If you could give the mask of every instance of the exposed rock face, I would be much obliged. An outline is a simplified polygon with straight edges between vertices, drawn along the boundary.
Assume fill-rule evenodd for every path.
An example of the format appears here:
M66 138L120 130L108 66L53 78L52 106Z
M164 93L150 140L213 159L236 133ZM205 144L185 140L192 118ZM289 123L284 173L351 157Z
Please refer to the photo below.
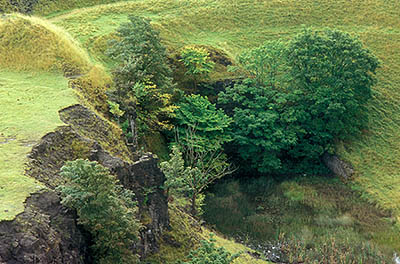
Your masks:
M159 248L157 241L161 236L164 230L169 229L169 221L167 197L165 196L164 191L161 187L164 185L165 177L157 165L157 160L149 153L142 156L139 161L136 162L129 166L129 175L120 175L120 180L125 187L132 190L136 193L139 204L139 211L145 226L145 229L141 231L141 243L140 252L142 256L147 256L148 254L158 252Z
M128 149L124 142L124 139L119 130L117 130L116 126L103 118L101 118L92 111L78 104L66 108L59 111L60 119L71 127L78 134L83 137L98 143L104 149L112 155L118 157L123 157L126 159L136 159Z
M326 152L323 156L322 158L325 165L337 176L341 178L346 180L350 178L354 173L354 171L351 165L341 160L338 156L334 155L332 155Z
M157 159L150 153L146 153L137 161L132 164L127 163L117 158L111 156L102 150L100 146L95 146L89 159L97 161L104 166L109 168L119 179L122 185L126 188L131 190L135 193L139 206L139 211L144 227L140 233L141 240L137 247L138 252L142 258L148 256L149 254L158 252L159 246L157 242L161 236L163 231L169 228L169 220L167 199L161 186L163 186L165 179L164 175L159 168L157 164Z
M45 184L50 190L44 193L32 195L27 201L25 211L12 221L0 222L0 264L39 263L43 264L52 263L92 263L88 258L88 245L91 243L84 231L77 226L74 212L63 207L54 189L66 181L59 175L60 169L67 161L81 158L99 162L117 176L122 184L135 193L139 206L139 214L144 227L140 233L140 240L138 244L133 246L142 258L159 250L158 242L164 230L169 228L169 220L167 200L162 188L165 180L165 176L158 167L156 158L149 153L144 155L135 162L130 161L126 147L117 148L120 144L118 135L114 136L112 131L113 126L79 104L60 111L60 117L70 126L63 126L44 136L39 144L34 146L29 156L30 159L26 173ZM115 150L111 155L105 148Z
M59 198L55 192L51 191L35 194L27 199L25 211L17 216L15 220L11 221L4 221L0 222L0 263L21 264L45 264L49 263L56 264L71 264L90 263L89 254L89 237L77 226L75 213L62 206Z
M65 182L63 178L59 174L60 169L66 161L73 160L80 158L87 159L90 154L90 150L95 143L78 135L71 127L64 126L56 129L56 131L49 133L42 138L40 143L34 146L31 152L28 156L29 157L28 168L25 173L35 178L50 188L54 189Z

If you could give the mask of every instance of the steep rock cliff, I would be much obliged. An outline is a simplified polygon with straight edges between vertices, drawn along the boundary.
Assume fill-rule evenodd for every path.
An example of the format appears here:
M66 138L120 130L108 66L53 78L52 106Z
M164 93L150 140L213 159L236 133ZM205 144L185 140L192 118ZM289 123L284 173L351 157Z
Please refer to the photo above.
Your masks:
M26 202L25 211L13 220L0 222L0 263L43 263L91 263L89 247L91 243L90 236L77 224L75 212L62 206L55 188L66 181L59 174L61 168L66 161L73 160L80 158L99 162L117 176L121 183L135 193L139 206L139 217L143 223L139 243L132 247L142 258L159 250L158 241L163 231L169 228L169 220L167 200L162 188L165 177L158 167L156 159L150 152L136 159L128 150L124 144L120 135L115 133L113 125L90 110L80 105L75 105L60 111L60 117L67 124L44 136L38 144L34 146L29 156L26 173L35 178L47 186L48 190L41 193L33 194Z

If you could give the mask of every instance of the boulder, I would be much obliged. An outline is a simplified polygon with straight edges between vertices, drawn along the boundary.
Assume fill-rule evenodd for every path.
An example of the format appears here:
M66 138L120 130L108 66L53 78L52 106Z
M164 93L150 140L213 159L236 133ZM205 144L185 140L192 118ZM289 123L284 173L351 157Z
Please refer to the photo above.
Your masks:
M354 170L352 166L348 163L340 159L337 155L333 155L326 152L323 156L322 159L327 168L329 168L334 175L339 177L345 180L349 179L354 173Z

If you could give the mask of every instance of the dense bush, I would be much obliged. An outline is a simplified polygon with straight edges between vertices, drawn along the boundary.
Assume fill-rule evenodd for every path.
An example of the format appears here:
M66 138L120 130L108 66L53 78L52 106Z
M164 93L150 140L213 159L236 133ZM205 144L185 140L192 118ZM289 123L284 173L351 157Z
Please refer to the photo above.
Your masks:
M58 188L61 192L62 198L62 204L75 209L78 215L78 220L91 234L94 240L93 247L96 263L105 264L114 264L137 263L137 258L132 252L132 247L137 240L140 225L136 218L136 204L133 200L133 193L125 189L119 184L115 176L111 175L108 170L97 163L83 160L77 160L75 161L67 162L61 173L67 180L67 184Z
M225 107L227 113L232 116L234 143L240 156L261 172L290 173L319 173L321 168L319 158L324 152L333 150L335 139L345 139L358 134L367 123L366 103L371 96L371 88L375 83L374 73L378 66L377 58L363 47L360 41L343 32L331 30L321 32L305 30L286 45L280 42L270 42L260 47L245 53L239 59L243 67L248 73L248 78L232 87L228 87L225 92L220 94L219 102Z
M208 51L206 49L199 47L188 46L183 49L182 50L180 55L181 57L180 61L183 62L186 69L186 74L192 76L194 82L195 90L197 90L197 83L200 78L208 77L208 74L214 69L215 63L210 60Z
M183 98L175 112L176 127L178 132L180 143L186 146L190 145L193 146L196 151L221 150L222 144L231 141L231 136L227 132L228 128L232 121L232 119L225 114L223 110L217 109L215 105L209 102L207 98L199 95L191 95ZM188 136L191 131L193 132Z

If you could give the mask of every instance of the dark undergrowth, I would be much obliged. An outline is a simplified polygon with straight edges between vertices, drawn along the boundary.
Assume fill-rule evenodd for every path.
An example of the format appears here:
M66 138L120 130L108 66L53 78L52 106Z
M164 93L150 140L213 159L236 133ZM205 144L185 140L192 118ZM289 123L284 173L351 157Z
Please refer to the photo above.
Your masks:
M256 179L236 180L231 179L220 183L213 187L207 195L204 218L212 227L226 235L233 237L259 250L272 260L291 263L391 263L394 251L400 250L400 238L390 213L378 209L360 198L358 194L336 179L328 178L298 178L290 181L276 182L264 176Z

